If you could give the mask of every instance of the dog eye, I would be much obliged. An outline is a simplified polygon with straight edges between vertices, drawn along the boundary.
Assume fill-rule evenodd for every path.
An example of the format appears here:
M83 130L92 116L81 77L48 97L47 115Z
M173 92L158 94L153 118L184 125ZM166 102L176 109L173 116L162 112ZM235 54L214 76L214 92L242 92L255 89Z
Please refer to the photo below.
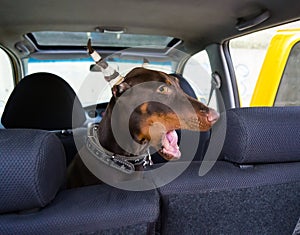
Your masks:
M167 86L163 85L162 85L158 88L158 92L165 94L168 94L170 90Z

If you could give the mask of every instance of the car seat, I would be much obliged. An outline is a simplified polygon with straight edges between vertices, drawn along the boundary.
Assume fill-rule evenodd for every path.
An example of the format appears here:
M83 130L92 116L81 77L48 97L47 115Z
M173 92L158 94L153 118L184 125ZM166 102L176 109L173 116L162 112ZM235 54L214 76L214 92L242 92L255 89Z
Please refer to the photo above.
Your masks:
M125 234L155 234L155 225L158 219L160 204L158 193L154 190L139 192L121 190L104 184L74 189L65 189L66 171L65 153L62 144L56 135L48 131L32 129L0 129L0 211L0 234Z
M162 200L162 233L175 234L292 234L300 213L300 206L299 202L300 194L300 107L258 107L254 108L238 108L227 110L225 117L226 133L225 140L219 142L223 147L218 159L204 176L199 173L204 162L192 161L189 166L181 162L169 162L169 172L176 172L184 167L188 168L182 174L170 183L159 189ZM162 167L157 163L157 168Z
M26 128L47 130L56 132L63 144L67 155L67 165L72 159L77 152L77 151L73 137L72 129L82 127L86 119L84 110L74 91L69 84L60 77L54 74L45 72L39 72L25 76L16 86L9 98L4 110L2 117L2 123L5 128Z

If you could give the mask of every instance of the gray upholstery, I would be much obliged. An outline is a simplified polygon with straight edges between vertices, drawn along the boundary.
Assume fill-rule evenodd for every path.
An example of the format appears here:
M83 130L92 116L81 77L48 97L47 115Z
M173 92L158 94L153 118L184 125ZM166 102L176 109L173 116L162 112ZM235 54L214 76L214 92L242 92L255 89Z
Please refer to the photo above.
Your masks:
M57 137L53 134L45 131L37 130L26 130L22 129L4 130L0 130L0 158L1 162L0 167L0 213L4 213L27 210L46 206L53 200L65 180L66 172L65 153L62 145Z
M65 164L61 161L63 152L60 142L51 133L35 130L0 130L0 156L2 161L0 179L1 194L0 209L0 234L190 234L292 234L300 214L300 162L293 156L298 147L291 142L291 148L286 148L284 138L290 139L292 134L297 139L298 121L299 108L256 108L252 110L242 109L230 110L227 116L229 125L223 150L219 158L224 160L215 162L213 167L205 176L199 176L199 169L203 162L193 161L188 164L184 162L170 162L164 170L171 173L182 169L182 165L187 166L186 170L171 182L157 189L141 192L120 190L103 184L67 190L63 189L56 193L63 181L59 173L64 174ZM270 121L279 132L280 121L275 115L283 115L289 123L284 123L284 128L291 130L280 140L269 138L285 150L274 158L275 150L269 147L255 150L258 163L248 150L248 145L252 146L256 136L266 136L265 130L256 126L270 119L270 112L273 116ZM237 153L251 159L251 165L234 163L226 160L225 156ZM154 174L152 183L157 184L162 180ZM240 114L242 118L243 125L236 119ZM154 168L159 168L162 164L156 164ZM273 129L265 124L266 130ZM235 132L239 141L233 137ZM236 152L232 149L231 144L236 148ZM243 127L247 127L245 133Z
M210 172L206 175L200 177L198 173L200 168L201 162L192 162L188 169L179 177L169 184L159 189L162 199L161 230L163 234L259 234L291 234L299 217L300 211L300 176L299 171L300 167L300 163L287 163L281 164L259 165L253 168L240 168L230 163L221 161L216 163ZM183 163L174 163L173 170Z
M99 185L79 188L60 192L52 203L48 206L39 211L22 215L16 214L12 214L0 215L0 234L95 234L155 234L155 223L158 219L159 213L159 197L156 191L133 192L120 190L103 184Z
M199 176L199 170L202 162L192 162L183 174L170 183L159 189L162 199L161 234L273 234L292 234L300 214L300 169L299 138L300 124L299 119L300 111L299 107L281 108L261 108L235 109L227 111L227 132L223 149L218 161L214 163L213 167L205 176ZM169 167L170 172L181 168L182 162L173 162Z
M4 127L8 129L15 128L26 128L57 131L57 135L63 144L66 153L67 165L69 164L77 153L77 148L74 139L72 129L82 127L86 120L85 112L76 94L69 84L60 77L54 74L45 72L39 72L25 76L16 86L10 96L5 107L1 120Z
M184 174L177 178L169 184L159 189L162 200L162 234L271 234L292 234L294 228L300 214L300 163L293 163L271 164L258 165L252 168L241 168L228 162L218 161L209 173L204 176L198 174L201 162L192 162ZM175 170L180 168L180 163L174 162L170 169Z
M47 131L23 129L1 129L0 134L0 220L0 234L155 234L155 226L159 216L160 198L156 190L138 192L120 190L103 184L69 190L64 189L66 168L64 150L60 141L55 135Z
M241 164L281 162L285 162L300 161L300 107L262 107L258 108L253 108L231 109L226 112L227 120L227 131L222 156L227 160L232 162Z

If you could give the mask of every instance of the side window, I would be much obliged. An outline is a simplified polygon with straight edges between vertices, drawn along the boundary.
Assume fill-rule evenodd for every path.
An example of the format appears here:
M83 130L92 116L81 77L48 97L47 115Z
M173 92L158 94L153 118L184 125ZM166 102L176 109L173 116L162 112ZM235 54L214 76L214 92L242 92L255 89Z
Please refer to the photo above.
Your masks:
M8 55L4 50L0 48L0 62L1 66L0 73L0 119L1 119L4 108L9 97L14 87L13 69L12 66L11 61Z
M211 68L209 59L206 51L202 51L192 56L187 62L184 69L183 74L183 75L191 85L195 92L197 96L198 100L200 100L202 103L207 104L209 100L210 93L211 87ZM217 109L217 106L215 93L213 93L209 106L213 108Z
M241 106L245 107L250 106L252 96L264 59L269 43L274 33L270 32L263 31L254 33L231 40L229 45L230 49L231 57L235 71L240 101Z
M281 106L300 105L300 70L299 66L300 58L300 45L296 44L289 53L290 44L296 40L300 41L300 21L290 23L253 33L230 40L229 45L230 52L235 72L241 106ZM285 54L289 54L287 57Z
M298 44L295 44L291 51L285 68L281 80L280 84L278 88L277 95L274 104L274 106L299 106L300 104L300 66L299 68L300 62L300 42L296 43Z

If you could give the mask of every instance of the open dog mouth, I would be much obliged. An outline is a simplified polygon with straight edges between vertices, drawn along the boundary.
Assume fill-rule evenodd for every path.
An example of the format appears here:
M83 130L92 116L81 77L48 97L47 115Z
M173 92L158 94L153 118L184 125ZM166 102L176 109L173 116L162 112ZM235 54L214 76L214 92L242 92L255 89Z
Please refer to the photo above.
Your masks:
M162 136L162 141L161 143L162 145L158 152L166 159L169 160L176 160L180 158L181 157L181 153L179 149L178 142L178 136L175 130L170 130L172 131L169 131Z
M167 160L177 160L181 157L181 153L180 149L178 145L178 136L176 131L174 130L170 130L163 134L161 138L161 148L158 150L159 154ZM186 128L183 129L195 130L199 130L199 122L201 127L202 124L202 131L206 131L210 129L217 121L219 118L219 113L212 109L210 109L210 110L206 117L206 121L202 121L197 118L197 120L194 120L190 119L185 123L188 123Z

